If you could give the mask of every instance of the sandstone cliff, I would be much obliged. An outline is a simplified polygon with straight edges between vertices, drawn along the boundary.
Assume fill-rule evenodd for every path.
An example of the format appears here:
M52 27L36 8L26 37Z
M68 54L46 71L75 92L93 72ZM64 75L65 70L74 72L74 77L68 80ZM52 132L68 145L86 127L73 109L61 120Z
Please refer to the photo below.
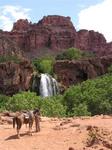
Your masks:
M32 24L31 21L29 24L28 20L18 20L15 24L14 22L14 26L11 32L8 33L7 36L14 40L17 44L26 54L27 56L29 53L29 57L34 56L39 56L39 54L43 55L44 54L45 56L45 52L56 53L58 49L59 50L62 49L62 50L70 47L74 47L76 36L76 31L69 17L57 16L47 16L49 17L45 17L37 23ZM50 52L49 50L50 48Z
M84 81L88 79L92 79L96 77L104 74L107 73L108 69L108 68L112 63L112 56L104 56L99 58L95 58L80 60L74 61L76 60L70 61L66 61L68 60L62 61L57 61L54 65L54 71L58 78L58 81L67 87L71 86L69 85L74 85L83 81Z
M11 32L1 32L1 35L9 39L15 43L19 49L22 49L29 58L33 58L38 56L48 54L46 53L54 54L58 53L58 52L71 47L75 47L80 49L82 50L91 51L95 52L98 56L112 54L112 43L107 43L105 37L101 34L97 32L93 31L84 30L76 31L76 30L71 21L69 17L59 16L55 15L53 16L49 16L45 17L37 23L32 23L27 20L20 19L15 23ZM0 50L1 52L1 47L6 44L5 43L3 44L2 45L0 41Z
M29 61L25 60L23 62L22 60L19 64L12 62L10 62L0 63L0 93L8 95L11 95L16 93L20 91L24 91L29 89L30 85L30 83L33 71L32 67Z

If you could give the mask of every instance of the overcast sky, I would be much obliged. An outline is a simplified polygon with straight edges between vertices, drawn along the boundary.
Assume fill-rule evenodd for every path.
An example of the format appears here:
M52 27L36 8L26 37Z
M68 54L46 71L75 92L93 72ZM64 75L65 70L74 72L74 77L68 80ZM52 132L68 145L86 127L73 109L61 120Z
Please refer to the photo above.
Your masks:
M38 22L44 16L51 15L55 15L70 16L72 21L74 25L77 30L82 29L94 30L104 34L108 42L112 40L112 0L0 0L0 28L4 30L10 31L12 28L12 23L16 21L21 18L26 19L26 18L33 22Z

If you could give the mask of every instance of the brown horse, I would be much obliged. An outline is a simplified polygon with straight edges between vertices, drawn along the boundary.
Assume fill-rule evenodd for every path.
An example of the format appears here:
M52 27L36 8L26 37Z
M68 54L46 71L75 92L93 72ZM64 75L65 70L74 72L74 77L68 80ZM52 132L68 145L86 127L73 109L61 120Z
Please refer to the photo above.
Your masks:
M29 135L32 135L31 130L32 130L33 122L35 121L36 132L39 132L40 130L40 113L39 109L37 109L33 111L23 112L18 112L14 118L13 119L13 128L15 128L15 123L17 126L16 130L17 128L17 135L19 139L20 137L20 133L19 133L22 126L22 124L27 124L25 125L29 124Z

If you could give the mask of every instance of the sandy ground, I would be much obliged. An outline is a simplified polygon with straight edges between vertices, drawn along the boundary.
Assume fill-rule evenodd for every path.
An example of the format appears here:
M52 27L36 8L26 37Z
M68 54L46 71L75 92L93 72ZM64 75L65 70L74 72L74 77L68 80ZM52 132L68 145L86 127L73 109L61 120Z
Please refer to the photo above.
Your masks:
M29 136L27 132L28 130L25 125L23 125L20 134L21 132L21 138L19 139L17 138L16 133L16 129L13 129L11 124L4 123L0 125L0 150L69 150L71 146L75 150L105 150L109 149L112 150L112 117L110 116L105 116L100 116L89 117L85 117L75 118L77 117L71 118L60 119L54 118L50 118L42 117L40 124L41 126L41 131L37 133L34 132L35 130L35 126L33 126L33 136Z

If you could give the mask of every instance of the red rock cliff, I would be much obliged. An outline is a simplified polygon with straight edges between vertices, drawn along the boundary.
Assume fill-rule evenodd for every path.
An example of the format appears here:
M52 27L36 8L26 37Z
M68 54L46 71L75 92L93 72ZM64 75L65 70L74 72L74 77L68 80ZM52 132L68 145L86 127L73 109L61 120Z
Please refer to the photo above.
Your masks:
M0 63L0 93L8 95L11 95L16 93L20 91L24 91L29 89L30 85L30 83L33 71L32 67L29 61L24 60L25 61L21 61L19 64L12 62Z
M15 23L11 32L2 32L1 34L6 37L15 42L17 46L21 49L30 57L35 57L40 55L45 55L45 53L58 53L56 52L72 47L80 48L78 49L89 51L87 50L93 51L98 55L105 55L112 54L112 43L107 43L105 37L101 34L97 32L85 30L81 30L77 32L70 19L70 17L68 17L53 15L55 16L49 16L45 17L37 23L32 23L27 20L20 19ZM1 47L1 42L0 44L0 49Z
M112 56L102 56L104 57L92 58L83 60L79 60L75 61L76 60L70 61L57 61L54 65L54 71L58 78L58 81L62 83L64 85L68 87L71 85L75 85L75 84L79 83L88 79L92 79L96 77L104 74L107 73L108 68L112 63Z

